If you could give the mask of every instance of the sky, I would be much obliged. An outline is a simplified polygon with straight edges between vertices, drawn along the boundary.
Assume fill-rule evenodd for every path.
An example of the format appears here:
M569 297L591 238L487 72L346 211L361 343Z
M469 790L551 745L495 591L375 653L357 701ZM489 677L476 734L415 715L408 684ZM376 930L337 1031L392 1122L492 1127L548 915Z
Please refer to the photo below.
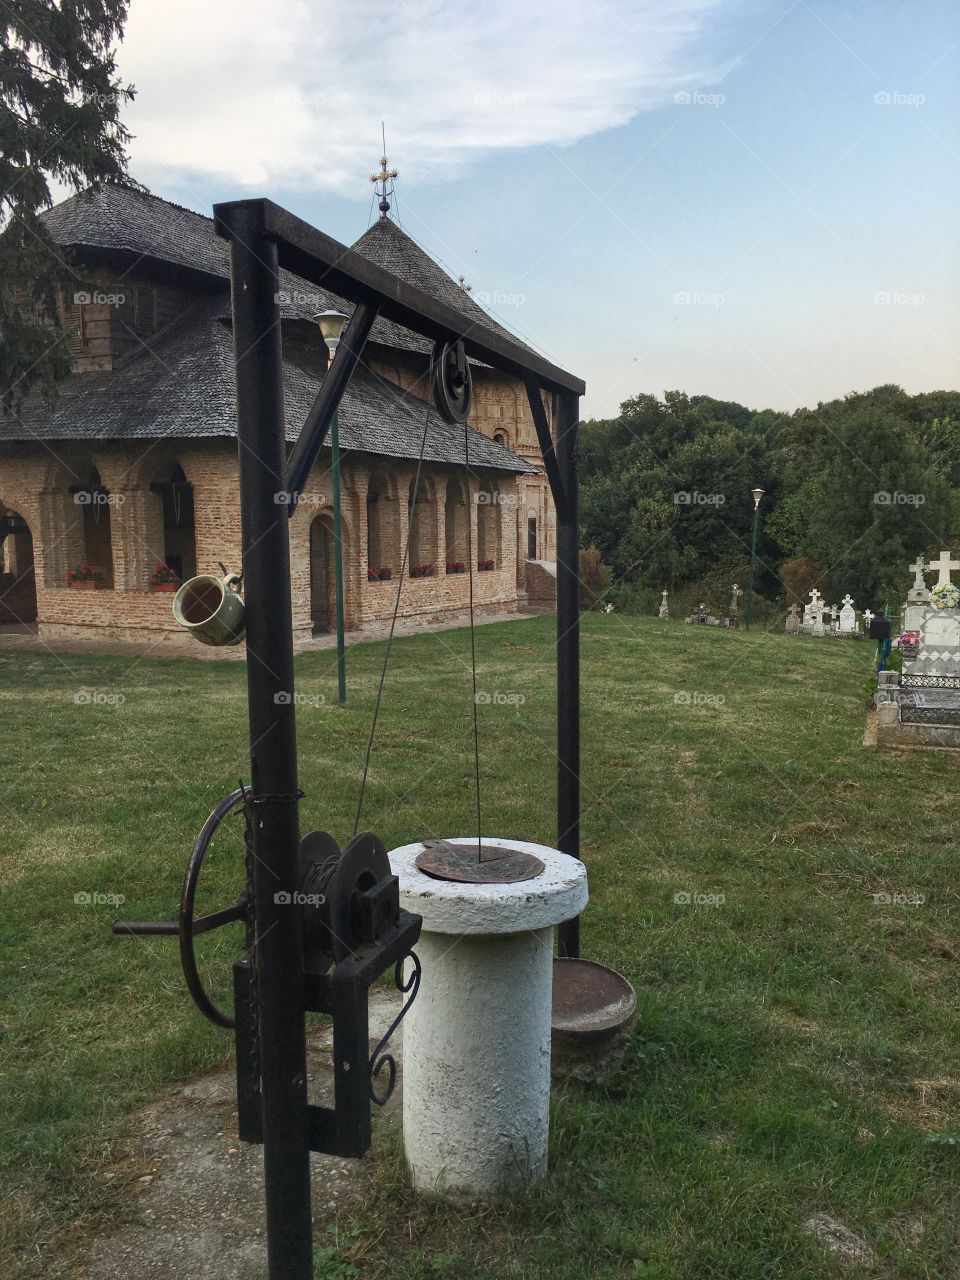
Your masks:
M510 329L587 382L583 416L612 416L627 397L676 389L783 411L892 381L912 392L958 386L957 210L960 206L960 9L947 0L487 0L481 8L439 0L364 0L339 6L322 0L132 0L118 69L139 91L123 116L132 133L130 173L158 194L207 214L217 200L266 195L348 244L377 216L369 176L380 166L382 121L390 164L399 170L393 211L404 228Z

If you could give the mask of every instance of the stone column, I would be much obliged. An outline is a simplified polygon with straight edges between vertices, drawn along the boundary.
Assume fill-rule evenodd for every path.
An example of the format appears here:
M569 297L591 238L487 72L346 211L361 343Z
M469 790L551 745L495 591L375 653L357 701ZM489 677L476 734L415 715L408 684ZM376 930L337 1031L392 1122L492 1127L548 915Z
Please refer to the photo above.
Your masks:
M496 840L498 844L533 854L546 865L534 879L508 884L463 884L429 877L414 866L423 844L409 844L390 853L391 866L400 879L401 906L423 916L423 933L415 949L423 967L421 986L404 1023L403 1129L406 1159L415 1188L427 1196L468 1204L528 1186L546 1175L550 1081L553 926L578 915L587 901L586 869L579 860L547 847L520 841ZM476 837L460 838L452 843L475 846Z

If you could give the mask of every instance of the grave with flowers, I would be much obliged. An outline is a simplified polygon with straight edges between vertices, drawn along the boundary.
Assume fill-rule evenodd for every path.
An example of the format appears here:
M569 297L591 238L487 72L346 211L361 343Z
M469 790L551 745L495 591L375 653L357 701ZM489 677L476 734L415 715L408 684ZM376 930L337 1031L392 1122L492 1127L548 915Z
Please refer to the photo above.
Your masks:
M902 673L887 671L879 673L876 698L878 738L902 745L960 747L960 588L951 581L952 570L960 570L960 563L946 550L934 561L910 565L916 577L901 623L898 643L903 660ZM937 572L937 584L927 592L923 574Z

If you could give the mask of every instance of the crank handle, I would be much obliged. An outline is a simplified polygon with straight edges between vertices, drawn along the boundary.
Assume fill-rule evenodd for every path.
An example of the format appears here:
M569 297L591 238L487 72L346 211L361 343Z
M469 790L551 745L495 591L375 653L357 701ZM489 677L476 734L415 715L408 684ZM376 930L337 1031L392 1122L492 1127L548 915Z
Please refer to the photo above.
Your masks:
M179 921L153 921L117 920L112 923L112 930L115 935L148 935L175 936L179 934Z

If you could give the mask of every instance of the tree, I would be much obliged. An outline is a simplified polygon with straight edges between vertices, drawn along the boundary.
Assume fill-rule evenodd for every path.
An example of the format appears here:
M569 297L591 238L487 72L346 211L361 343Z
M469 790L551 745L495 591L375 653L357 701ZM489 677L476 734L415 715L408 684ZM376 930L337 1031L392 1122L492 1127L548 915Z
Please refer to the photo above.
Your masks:
M909 423L893 396L884 404L856 395L817 410L799 412L782 437L791 461L786 478L788 492L772 513L767 527L790 556L809 557L823 568L828 595L848 591L864 603L877 604L901 594L910 558L932 542L945 537L953 521L954 495L912 433Z
M135 94L133 88L119 83L112 49L122 34L128 7L127 0L5 0L0 11L0 229L0 397L7 411L37 386L49 397L70 368L58 301L65 290L75 291L82 283L64 260L38 215L52 204L50 179L71 185L76 190L109 182L128 182L125 147L130 135L120 121L120 107Z

